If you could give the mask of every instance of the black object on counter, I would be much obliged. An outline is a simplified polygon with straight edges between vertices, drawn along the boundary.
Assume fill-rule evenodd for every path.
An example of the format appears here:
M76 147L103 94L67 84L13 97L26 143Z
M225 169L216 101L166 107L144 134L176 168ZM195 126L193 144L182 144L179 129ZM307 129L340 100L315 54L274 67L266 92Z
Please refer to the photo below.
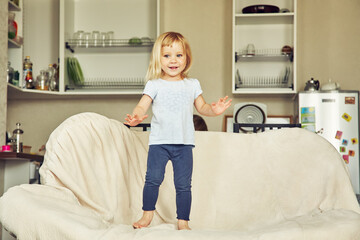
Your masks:
M245 14L254 13L278 13L280 11L279 7L272 5L253 5L243 8L242 12Z

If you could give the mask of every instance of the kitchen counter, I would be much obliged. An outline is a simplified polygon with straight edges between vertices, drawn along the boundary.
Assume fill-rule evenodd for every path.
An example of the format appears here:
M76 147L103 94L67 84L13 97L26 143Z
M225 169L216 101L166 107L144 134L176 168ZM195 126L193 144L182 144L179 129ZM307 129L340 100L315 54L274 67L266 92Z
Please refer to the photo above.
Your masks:
M11 160L18 161L36 161L42 163L43 161L44 156L40 155L24 153L8 152L0 152L0 161L7 161Z

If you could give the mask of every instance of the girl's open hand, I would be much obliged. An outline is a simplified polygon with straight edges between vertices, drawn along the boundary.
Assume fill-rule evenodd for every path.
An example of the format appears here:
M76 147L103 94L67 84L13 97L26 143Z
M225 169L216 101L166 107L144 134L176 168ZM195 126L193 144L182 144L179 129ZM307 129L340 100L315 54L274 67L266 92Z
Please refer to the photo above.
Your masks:
M148 115L143 115L145 116L140 117L136 114L135 114L132 116L128 114L127 113L127 118L124 119L127 121L123 123L130 126L135 126L142 122L142 121L148 117Z
M227 95L226 97L222 98L219 99L218 102L214 103L211 104L212 111L217 115L219 115L223 113L228 107L230 107L232 99L231 99L227 101L228 97Z

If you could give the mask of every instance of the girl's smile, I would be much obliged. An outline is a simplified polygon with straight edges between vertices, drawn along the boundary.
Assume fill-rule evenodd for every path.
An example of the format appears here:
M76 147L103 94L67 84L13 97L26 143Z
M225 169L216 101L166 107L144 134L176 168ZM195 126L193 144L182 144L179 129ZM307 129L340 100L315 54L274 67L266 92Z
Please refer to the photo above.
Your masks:
M175 81L182 80L182 73L186 66L186 56L184 52L182 44L178 42L175 42L171 45L162 47L161 55L161 59L160 61L163 74L162 77L164 80Z

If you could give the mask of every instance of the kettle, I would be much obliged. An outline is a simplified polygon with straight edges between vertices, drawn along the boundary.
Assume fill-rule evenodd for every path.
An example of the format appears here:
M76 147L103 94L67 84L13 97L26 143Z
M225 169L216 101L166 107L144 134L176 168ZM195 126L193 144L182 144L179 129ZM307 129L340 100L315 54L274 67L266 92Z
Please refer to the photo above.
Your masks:
M306 91L318 91L320 86L320 84L318 80L314 80L312 77L311 80L307 81L304 89Z
M332 82L330 78L329 81L329 82L324 84L321 88L321 90L330 91L335 90L339 90L340 88L340 84L336 82Z

